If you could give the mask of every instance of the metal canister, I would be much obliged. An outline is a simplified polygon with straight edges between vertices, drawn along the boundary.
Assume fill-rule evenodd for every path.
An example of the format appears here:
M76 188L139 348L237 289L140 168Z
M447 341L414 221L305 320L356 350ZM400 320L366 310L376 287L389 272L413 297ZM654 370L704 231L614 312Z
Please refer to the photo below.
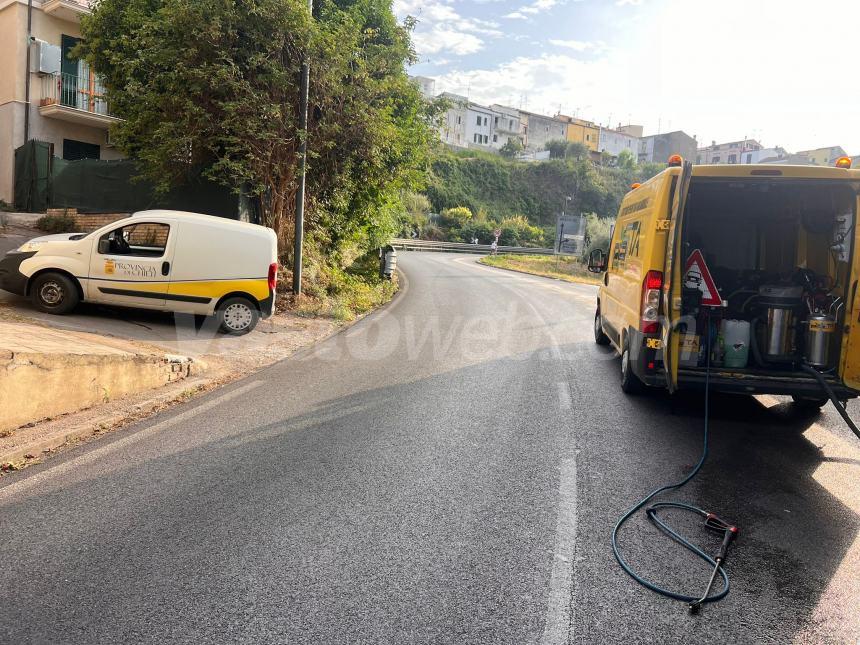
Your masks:
M794 335L796 320L795 312L802 303L803 288L799 286L763 285L759 291L759 304L767 310L767 324L765 346L765 357L770 360L785 360L790 359L794 353L795 341Z
M822 313L810 314L807 320L806 343L805 356L806 362L815 367L829 367L829 352L832 336L836 329L836 321L834 316Z

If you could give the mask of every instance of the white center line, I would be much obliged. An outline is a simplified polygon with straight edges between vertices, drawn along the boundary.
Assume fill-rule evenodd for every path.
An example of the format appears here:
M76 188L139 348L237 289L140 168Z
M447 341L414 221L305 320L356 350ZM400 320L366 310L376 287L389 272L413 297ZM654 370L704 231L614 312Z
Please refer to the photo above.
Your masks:
M559 500L553 561L543 634L540 641L541 645L561 645L568 643L571 627L571 594L577 529L576 514L577 489L575 456L562 458L559 468Z
M570 409L572 404L571 396L568 384L565 380L558 383L559 405L560 409L565 410Z

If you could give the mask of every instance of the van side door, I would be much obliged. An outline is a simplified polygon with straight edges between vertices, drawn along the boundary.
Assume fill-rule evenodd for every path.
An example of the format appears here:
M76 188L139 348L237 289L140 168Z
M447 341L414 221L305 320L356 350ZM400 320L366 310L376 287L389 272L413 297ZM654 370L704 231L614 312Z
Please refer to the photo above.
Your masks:
M855 185L855 190L857 194L853 216L853 248L851 252L852 263L849 282L848 300L845 310L843 326L843 349L841 369L841 378L845 385L860 391L860 292L860 236L860 230L858 230L858 217L860 217L860 180Z
M114 227L99 235L94 244L91 253L87 290L87 299L96 302L151 308L166 307L176 232L176 223L168 221L141 221L125 222L119 221Z
M683 282L682 278L684 259L681 246L682 240L683 217L692 176L693 164L686 160L675 185L672 206L672 215L669 225L663 275L663 283L661 321L661 334L664 366L667 389L673 393L677 388L679 345L679 336L675 328L681 317L681 289Z

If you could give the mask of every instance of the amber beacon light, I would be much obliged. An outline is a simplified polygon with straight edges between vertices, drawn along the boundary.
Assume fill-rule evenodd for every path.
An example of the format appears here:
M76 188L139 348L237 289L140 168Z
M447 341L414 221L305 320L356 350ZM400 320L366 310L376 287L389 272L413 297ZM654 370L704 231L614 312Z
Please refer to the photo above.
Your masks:
M843 156L838 158L835 162L835 167L845 169L850 169L852 165L852 158L845 156Z
M683 165L683 157L678 154L674 154L669 157L668 162L668 167L678 167Z

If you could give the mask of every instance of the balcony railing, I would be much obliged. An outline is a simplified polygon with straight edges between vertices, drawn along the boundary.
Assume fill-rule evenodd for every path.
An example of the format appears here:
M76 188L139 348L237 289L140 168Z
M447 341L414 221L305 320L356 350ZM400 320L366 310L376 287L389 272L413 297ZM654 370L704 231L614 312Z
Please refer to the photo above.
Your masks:
M105 116L111 116L107 102L104 97L104 87L97 75L86 69L80 74L76 75L65 73L42 76L42 95L40 106L60 105L90 113Z

